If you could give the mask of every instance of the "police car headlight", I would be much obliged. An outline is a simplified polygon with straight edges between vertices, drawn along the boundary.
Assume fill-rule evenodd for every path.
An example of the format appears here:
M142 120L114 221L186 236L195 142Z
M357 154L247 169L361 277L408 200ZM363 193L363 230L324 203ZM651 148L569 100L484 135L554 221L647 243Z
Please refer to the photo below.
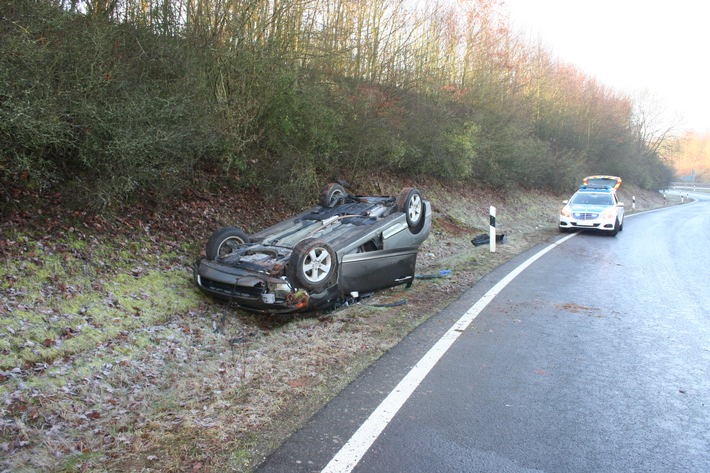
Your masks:
M616 214L615 209L607 209L600 214L600 218L604 220L607 220L615 218Z

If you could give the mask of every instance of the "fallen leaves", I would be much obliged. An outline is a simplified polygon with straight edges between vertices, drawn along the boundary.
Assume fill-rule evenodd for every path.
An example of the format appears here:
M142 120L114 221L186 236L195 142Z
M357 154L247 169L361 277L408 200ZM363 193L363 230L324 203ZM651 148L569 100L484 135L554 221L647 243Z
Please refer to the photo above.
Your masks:
M573 303L564 303L557 306L560 310L577 314L583 313L589 315L599 314L600 309L592 307L584 306L579 304Z
M296 389L301 388L308 386L309 382L307 377L300 377L300 378L288 381L287 384L290 388Z

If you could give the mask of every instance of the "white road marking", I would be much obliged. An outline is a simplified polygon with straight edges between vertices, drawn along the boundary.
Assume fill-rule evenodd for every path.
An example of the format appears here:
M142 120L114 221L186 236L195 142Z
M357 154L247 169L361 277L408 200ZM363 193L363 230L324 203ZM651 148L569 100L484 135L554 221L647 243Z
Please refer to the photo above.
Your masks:
M418 362L382 402L326 466L321 473L346 473L351 472L417 387L446 352L469 325L492 300L517 276L534 262L548 252L578 234L574 233L560 239L538 252L513 270L482 296L437 342Z

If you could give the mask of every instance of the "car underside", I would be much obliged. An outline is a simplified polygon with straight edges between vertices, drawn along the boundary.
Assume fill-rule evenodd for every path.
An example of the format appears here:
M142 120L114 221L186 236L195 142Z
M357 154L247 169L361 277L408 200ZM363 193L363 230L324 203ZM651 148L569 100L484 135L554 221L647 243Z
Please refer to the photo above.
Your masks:
M197 261L194 269L195 281L204 292L250 311L269 313L288 313L331 307L346 299L368 292L401 284L412 285L419 245L427 238L431 222L431 206L416 189L404 188L398 197L382 196L355 196L347 193L342 186L330 184L322 192L320 205L251 235L247 235L237 227L226 227L215 231L207 245L205 257Z

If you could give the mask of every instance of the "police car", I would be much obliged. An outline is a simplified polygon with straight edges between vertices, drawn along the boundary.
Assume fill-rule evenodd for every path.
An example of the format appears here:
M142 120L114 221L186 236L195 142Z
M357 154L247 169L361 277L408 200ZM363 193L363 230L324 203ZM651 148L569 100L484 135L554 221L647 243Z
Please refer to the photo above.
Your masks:
M559 223L559 229L563 232L574 230L595 230L607 233L612 236L623 230L624 214L624 204L619 201L616 192L621 185L622 179L615 176L589 176L584 178L583 183L579 190L573 195L571 199L563 201L564 207L560 210Z

